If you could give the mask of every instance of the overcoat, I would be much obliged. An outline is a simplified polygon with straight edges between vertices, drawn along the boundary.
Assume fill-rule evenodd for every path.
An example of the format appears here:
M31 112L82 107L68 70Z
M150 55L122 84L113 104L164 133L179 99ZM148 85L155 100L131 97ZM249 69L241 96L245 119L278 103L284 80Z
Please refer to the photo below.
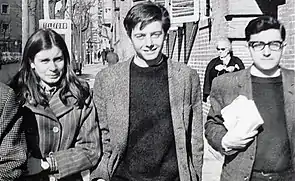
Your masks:
M60 90L58 90L49 101L49 106L44 108L45 107L39 105L35 106L27 103L23 106L23 115L28 146L28 155L37 158L44 158L52 155L56 161L58 170L55 174L47 173L41 174L34 177L23 178L24 181L47 181L49 176L56 180L65 181L78 181L82 180L81 171L93 168L97 163L101 154L101 149L98 120L96 110L94 106L92 96L88 97L85 101L85 105L81 108L75 105L76 98L69 93L66 95L69 105L64 105L59 97Z
M21 176L23 170L22 167L26 160L26 146L25 137L24 133L21 128L22 126L22 119L18 111L19 106L17 103L16 97L12 89L6 85L0 82L0 180L7 180L12 181Z
M201 173L203 162L203 139L202 108L201 91L199 77L196 71L181 63L168 60L168 74L169 94L173 128L174 132L179 173L181 181L194 181L201 180ZM118 63L110 67L104 69L97 74L94 86L94 99L98 112L100 127L102 132L103 154L102 158L92 177L97 178L101 178L109 180L121 159L127 144L129 116L129 96L130 74L130 67L132 58L126 61Z
M250 68L247 69L229 74L225 74L214 79L210 99L211 107L205 125L205 135L210 145L216 150L224 154L225 154L225 160L223 166L221 177L221 181L233 181L250 180L253 166L255 159L257 139L255 139L246 149L233 154L228 154L222 149L221 140L227 131L223 123L223 119L221 115L221 110L228 105L239 95L243 95L252 100L252 88ZM292 155L294 155L295 141L294 143L295 127L295 90L294 81L295 75L293 70L281 68L284 96L284 105L288 135L291 147ZM293 156L293 169L295 164L295 157Z

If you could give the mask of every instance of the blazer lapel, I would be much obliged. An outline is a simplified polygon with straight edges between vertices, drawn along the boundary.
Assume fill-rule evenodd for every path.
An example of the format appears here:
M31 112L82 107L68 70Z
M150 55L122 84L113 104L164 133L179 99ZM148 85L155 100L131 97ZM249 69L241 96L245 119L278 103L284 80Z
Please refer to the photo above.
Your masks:
M285 112L286 118L286 122L289 138L291 140L292 140L293 128L295 125L294 126L295 114L295 91L294 80L295 76L293 71L291 71L281 68L282 73L284 96Z
M130 68L131 58L130 60L123 64L122 65L124 66L118 67L115 71L115 75L114 82L112 82L113 89L113 99L112 99L114 107L115 110L112 110L108 119L110 119L109 123L112 128L110 129L114 131L113 132L112 135L115 141L117 142L116 147L118 149L119 153L123 153L124 150L127 143L128 132L129 122L129 92L130 72Z
M251 80L250 67L248 68L243 71L241 71L241 74L238 78L237 76L238 81L238 85L240 89L239 94L242 95L246 96L247 98L252 100L253 99L252 92L252 85Z
M171 110L173 125L174 127L185 126L183 125L178 125L184 122L180 121L181 119L182 121L183 106L185 89L184 87L184 83L183 76L177 76L180 74L175 74L180 71L180 67L176 67L172 64L170 60L168 60L168 78L169 90L169 94Z
M173 64L170 59L169 61L168 59L168 74L169 94L172 120L173 128L175 139L175 143L178 163L179 169L180 180L190 180L187 170L189 170L187 159L182 159L184 158L188 158L187 156L186 143L187 140L186 135L185 123L184 116L184 107L185 85L185 81L183 73L180 72L180 66L177 66L177 64Z

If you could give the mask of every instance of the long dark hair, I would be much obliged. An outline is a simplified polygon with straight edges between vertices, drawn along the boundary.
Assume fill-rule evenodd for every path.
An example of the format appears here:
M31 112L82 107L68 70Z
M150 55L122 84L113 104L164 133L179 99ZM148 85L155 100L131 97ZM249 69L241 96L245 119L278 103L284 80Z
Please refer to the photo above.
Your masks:
M85 104L85 101L90 95L89 87L87 83L78 79L78 78L72 69L70 63L70 58L68 49L64 40L61 35L50 29L38 29L35 33L31 35L26 43L24 50L20 68L19 72L16 74L10 83L10 85L16 93L22 105L26 102L35 105L39 104L45 106L49 105L48 99L45 93L41 87L39 83L41 79L40 78L31 67L31 64L34 60L35 55L40 51L49 49L55 46L59 48L62 52L64 60L64 69L63 74L59 83L59 87L61 90L59 96L62 102L66 105L68 104L66 94L69 93L76 98L77 101L74 104L81 107Z

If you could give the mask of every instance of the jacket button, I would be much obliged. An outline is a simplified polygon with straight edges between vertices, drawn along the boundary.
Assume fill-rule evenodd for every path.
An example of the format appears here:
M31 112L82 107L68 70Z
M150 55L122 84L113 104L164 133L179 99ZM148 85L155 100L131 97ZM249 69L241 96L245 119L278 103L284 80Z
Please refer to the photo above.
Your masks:
M56 181L56 178L53 176L49 176L49 181Z
M58 133L59 132L59 128L57 127L53 127L53 131L54 133Z

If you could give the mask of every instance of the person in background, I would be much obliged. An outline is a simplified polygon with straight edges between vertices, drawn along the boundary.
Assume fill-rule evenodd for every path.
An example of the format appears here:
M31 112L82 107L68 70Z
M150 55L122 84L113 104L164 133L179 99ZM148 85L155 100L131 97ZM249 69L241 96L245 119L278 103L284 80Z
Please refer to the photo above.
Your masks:
M22 129L22 118L19 111L19 105L16 99L15 92L14 94L13 90L6 85L0 82L0 180L7 181L15 181L19 179L24 170L24 165L27 158L26 154L27 148L25 139L25 135Z
M101 53L101 57L102 59L103 65L105 65L107 52L106 49L103 49Z
M146 180L153 181L200 181L202 177L203 153L203 131L202 102L200 82L197 71L180 62L174 62L161 53L170 24L169 12L162 6L149 2L143 2L135 5L128 12L124 20L124 26L135 50L136 54L131 58L108 67L101 71L96 76L94 86L94 99L98 112L102 134L103 156L97 168L92 175L92 179L101 179L115 181L123 181L127 180L138 181Z
M250 21L245 30L245 35L248 45L248 49L254 63L247 69L218 77L213 80L212 88L210 97L211 107L205 125L205 135L210 145L216 150L225 155L225 160L222 171L221 177L221 181L235 181L239 180L262 181L266 180L281 181L295 181L294 170L295 159L294 156L295 145L294 141L295 111L295 94L294 79L295 75L294 70L290 70L283 68L280 64L286 44L285 40L286 36L286 31L283 25L279 21L272 17L268 16L261 16ZM229 113L237 116L238 124L232 129L227 129L226 126L230 119L226 119L223 114L236 98L241 95L246 97L249 101L254 102L254 106L258 113L248 111L245 104L237 105ZM244 126L258 119L263 119L263 124L259 126Z
M118 54L114 52L114 48L112 47L111 47L109 52L107 53L106 60L108 62L108 66L116 64L119 60Z
M22 181L51 181L56 180L63 181L76 180L74 181L82 180L81 172L94 167L97 163L100 157L101 151L99 128L97 118L97 113L92 100L92 94L87 83L77 78L70 65L70 56L66 45L61 35L50 29L40 29L33 34L28 40L25 46L20 68L18 73L10 84L14 89L22 106L22 110L24 126L28 147L28 159L26 167L27 171L21 178Z
M215 58L210 61L206 68L204 81L203 90L203 101L206 102L210 94L212 82L214 78L225 73L233 72L241 70L245 68L244 64L243 63L238 57L234 56L233 55L232 50L231 43L228 38L222 38L217 41L216 47L219 56Z

